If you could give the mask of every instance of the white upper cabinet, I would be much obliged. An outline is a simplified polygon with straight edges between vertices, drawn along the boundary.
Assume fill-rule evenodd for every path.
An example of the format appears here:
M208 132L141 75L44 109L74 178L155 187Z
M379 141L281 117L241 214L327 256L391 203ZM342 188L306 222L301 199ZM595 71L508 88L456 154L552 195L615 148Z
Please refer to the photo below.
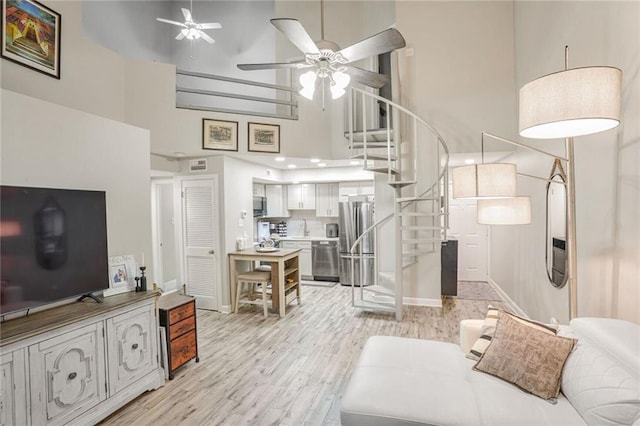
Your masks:
M339 185L339 202L348 201L348 196L367 195L375 195L374 185L374 181L373 180L369 181L362 181L340 182Z
M267 184L265 187L265 192L267 200L267 217L288 217L289 213L287 209L287 190L286 185L275 185Z
M324 183L322 184L316 184L316 217L338 217L339 188L339 183Z
M316 208L316 184L292 184L287 186L288 198L287 206L289 210L309 209L314 211Z
M264 184L260 184L254 183L253 186L253 196L265 196L265 186Z

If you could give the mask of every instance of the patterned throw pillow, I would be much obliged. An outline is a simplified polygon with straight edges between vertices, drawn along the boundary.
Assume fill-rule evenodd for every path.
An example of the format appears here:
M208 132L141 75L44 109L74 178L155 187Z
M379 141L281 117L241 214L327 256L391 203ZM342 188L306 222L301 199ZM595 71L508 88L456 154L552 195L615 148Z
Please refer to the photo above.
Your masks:
M553 401L559 395L563 367L569 355L572 351L577 341L571 338L557 336L541 330L526 323L517 320L511 316L502 312L498 312L498 319L495 332L490 344L479 361L475 364L474 369L493 375L515 385L525 391L545 399Z
M480 332L480 336L466 355L467 358L474 360L479 360L490 344L495 331L498 318L499 309L496 308L490 305ZM507 316L508 315L515 320L529 325L547 333L556 335L557 331L557 327L552 326L522 318L515 315L504 312Z

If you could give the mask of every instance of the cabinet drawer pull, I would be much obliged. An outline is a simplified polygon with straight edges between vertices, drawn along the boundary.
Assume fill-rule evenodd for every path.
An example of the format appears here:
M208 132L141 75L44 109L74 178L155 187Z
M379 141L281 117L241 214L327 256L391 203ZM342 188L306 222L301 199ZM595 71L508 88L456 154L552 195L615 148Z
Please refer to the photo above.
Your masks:
M77 373L75 372L73 372L68 375L68 379L71 380L75 379L77 377Z
M135 350L138 348L138 343L134 343L132 346L132 349Z

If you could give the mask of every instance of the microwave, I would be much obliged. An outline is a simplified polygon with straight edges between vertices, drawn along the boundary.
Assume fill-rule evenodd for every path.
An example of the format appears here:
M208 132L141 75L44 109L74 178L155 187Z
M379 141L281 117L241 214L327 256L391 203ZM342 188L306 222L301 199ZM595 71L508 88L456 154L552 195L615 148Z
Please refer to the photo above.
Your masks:
M267 201L266 197L260 196L253 196L253 216L256 217L263 217L267 215Z

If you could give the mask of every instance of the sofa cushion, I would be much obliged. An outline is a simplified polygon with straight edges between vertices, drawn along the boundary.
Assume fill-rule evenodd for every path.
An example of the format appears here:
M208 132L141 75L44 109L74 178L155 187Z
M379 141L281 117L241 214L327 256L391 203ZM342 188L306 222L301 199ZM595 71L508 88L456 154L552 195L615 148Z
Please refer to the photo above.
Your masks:
M589 425L628 425L640 423L640 326L621 320L597 318L579 318L570 321L570 330L563 328L560 332L565 335L576 335L579 339L576 349L569 357L565 365L562 381L562 391Z
M576 341L570 338L557 336L525 322L516 320L512 316L499 311L496 329L491 343L477 363L473 368L500 378L544 399L555 399L559 395L562 368Z
M495 332L498 316L499 309L496 308L489 305L487 313L480 332L480 336L473 345L467 354L467 358L474 360L479 360L482 356L491 342L493 336ZM506 314L511 316L513 319L532 326L550 334L557 334L557 328L553 326L540 323L539 322L530 320L505 312Z
M342 425L414 425L418 424L447 425L584 425L584 421L561 394L556 405L552 405L539 398L517 390L511 385L497 378L472 370L473 361L466 359L464 354L457 345L434 341L384 336L375 336L368 339L357 362L342 400L341 415Z

